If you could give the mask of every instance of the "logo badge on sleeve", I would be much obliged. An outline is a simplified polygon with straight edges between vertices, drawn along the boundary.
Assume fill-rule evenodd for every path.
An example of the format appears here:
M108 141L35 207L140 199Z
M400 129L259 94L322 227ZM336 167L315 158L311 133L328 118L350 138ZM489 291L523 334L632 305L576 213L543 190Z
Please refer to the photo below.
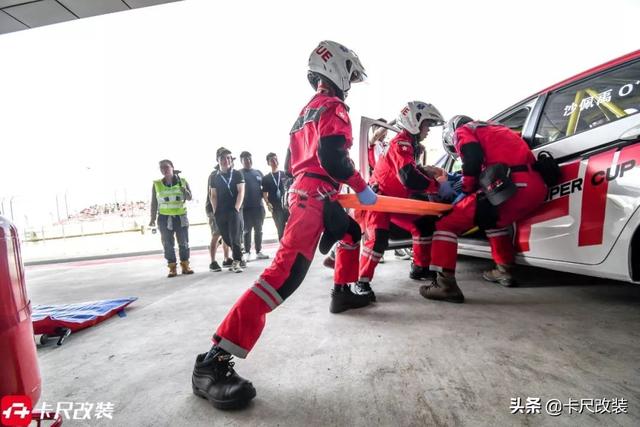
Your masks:
M336 110L336 115L346 123L349 124L349 117L347 114L347 113L344 108L340 107L339 106Z

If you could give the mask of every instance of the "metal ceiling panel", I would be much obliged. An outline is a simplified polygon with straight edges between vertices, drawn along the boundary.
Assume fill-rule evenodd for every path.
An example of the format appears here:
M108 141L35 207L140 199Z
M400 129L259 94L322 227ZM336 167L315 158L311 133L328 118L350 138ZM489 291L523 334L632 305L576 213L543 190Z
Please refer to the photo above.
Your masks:
M9 15L1 11L0 12L0 34L12 32L29 28Z
M159 4L167 3L171 3L177 0L125 0L128 5L132 8L137 8L151 6Z
M29 0L0 0L0 8L4 8L9 6L13 6L19 4L21 4L29 2Z
M3 9L4 11L29 27L34 27L52 24L70 20L77 19L74 15L54 0L44 0L42 1L28 3Z
M130 8L121 0L56 0L70 10L77 16L81 18L128 10Z
M116 12L174 2L183 0L0 0L0 34L71 20Z

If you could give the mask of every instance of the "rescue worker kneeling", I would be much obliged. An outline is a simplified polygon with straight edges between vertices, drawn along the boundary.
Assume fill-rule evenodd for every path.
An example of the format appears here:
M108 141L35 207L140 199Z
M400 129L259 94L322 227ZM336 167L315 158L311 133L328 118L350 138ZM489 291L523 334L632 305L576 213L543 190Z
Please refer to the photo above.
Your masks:
M409 198L417 194L436 193L440 190L439 179L443 182L443 189L448 185L446 173L436 177L417 165L416 160L420 152L420 142L427 137L430 127L443 125L444 119L433 105L418 101L408 103L400 112L397 123L402 130L390 143L387 154L381 157L376 164L370 181L380 195ZM356 288L359 293L368 294L373 302L377 299L370 285L376 267L388 246L390 224L392 223L412 233L413 243L413 261L411 265L410 278L418 280L426 280L430 275L429 269L431 237L433 230L433 217L404 214L393 214L384 212L368 211L365 215L365 239L360 259L359 276Z
M459 303L464 301L464 296L455 279L458 236L476 225L485 232L490 243L492 256L496 264L495 268L482 274L485 280L499 283L504 286L514 285L512 274L515 253L509 228L511 224L526 216L543 203L548 189L540 173L534 167L536 159L525 141L517 134L505 126L489 122L474 122L470 117L459 115L448 121L443 130L443 144L446 151L462 160L462 189L464 193L450 212L437 221L433 238L430 269L438 273L431 285L420 287L420 293L425 298Z

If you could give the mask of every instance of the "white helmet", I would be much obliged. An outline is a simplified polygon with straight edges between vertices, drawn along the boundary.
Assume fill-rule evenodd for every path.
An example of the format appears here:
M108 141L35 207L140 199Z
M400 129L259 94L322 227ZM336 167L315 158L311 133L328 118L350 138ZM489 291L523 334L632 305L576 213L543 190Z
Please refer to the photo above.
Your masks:
M358 57L353 51L338 43L331 41L322 41L313 51L309 58L309 70L308 77L311 84L315 89L317 88L318 78L316 74L323 76L330 80L344 95L350 89L351 83L361 82L366 79L366 73Z
M411 101L401 110L396 123L402 128L414 135L420 133L420 124L427 119L433 123L429 126L439 126L444 124L444 119L438 110L431 104L419 101Z
M457 153L455 147L455 132L457 129L465 124L474 121L471 117L463 115L456 115L451 118L445 125L442 134L443 142L443 146L446 151L452 156L457 157Z

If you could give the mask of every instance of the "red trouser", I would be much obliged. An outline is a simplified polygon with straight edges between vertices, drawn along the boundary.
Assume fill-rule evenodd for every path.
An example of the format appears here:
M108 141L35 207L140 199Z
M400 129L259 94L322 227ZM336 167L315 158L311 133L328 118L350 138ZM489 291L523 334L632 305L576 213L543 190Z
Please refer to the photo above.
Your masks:
M337 284L346 284L356 282L358 279L358 260L360 252L360 241L354 243L351 235L347 234L336 246L336 251L334 273L334 282Z
M431 254L431 236L426 233L417 226L416 222L420 217L416 215L400 214L371 211L367 211L365 219L365 233L366 237L360 258L359 277L359 281L364 282L370 282L373 278L375 269L388 245L388 233L391 223L410 232L413 238L413 261L415 265L422 267L428 267L430 262ZM383 242L379 241L382 238Z
M360 241L354 242L351 235L347 234L335 247L335 255L334 280L336 284L346 284L358 281L358 270L360 251ZM355 210L352 217L361 230L363 227L365 211Z
M252 287L245 292L236 302L218 328L213 337L214 343L226 351L240 358L245 358L257 341L265 325L267 314L278 306L296 290L303 280L309 268L323 230L323 201L315 198L320 186L325 194L331 190L324 182L314 178L300 177L294 185L295 189L289 196L290 214L280 245L272 263L262 274ZM350 242L352 238L345 236L345 241ZM335 275L345 274L336 270ZM336 277L336 283L346 283L338 281ZM357 261L357 251L355 256Z
M518 188L517 193L501 205L495 208L498 214L498 219L494 227L485 230L491 249L493 260L498 264L508 265L514 262L515 252L508 226L526 216L543 203L547 191L546 187L537 173L531 173L526 186ZM457 253L457 236L469 230L476 225L476 215L478 192L464 198L454 206L452 211L437 221L431 251L431 262L430 269L436 271L455 272Z

